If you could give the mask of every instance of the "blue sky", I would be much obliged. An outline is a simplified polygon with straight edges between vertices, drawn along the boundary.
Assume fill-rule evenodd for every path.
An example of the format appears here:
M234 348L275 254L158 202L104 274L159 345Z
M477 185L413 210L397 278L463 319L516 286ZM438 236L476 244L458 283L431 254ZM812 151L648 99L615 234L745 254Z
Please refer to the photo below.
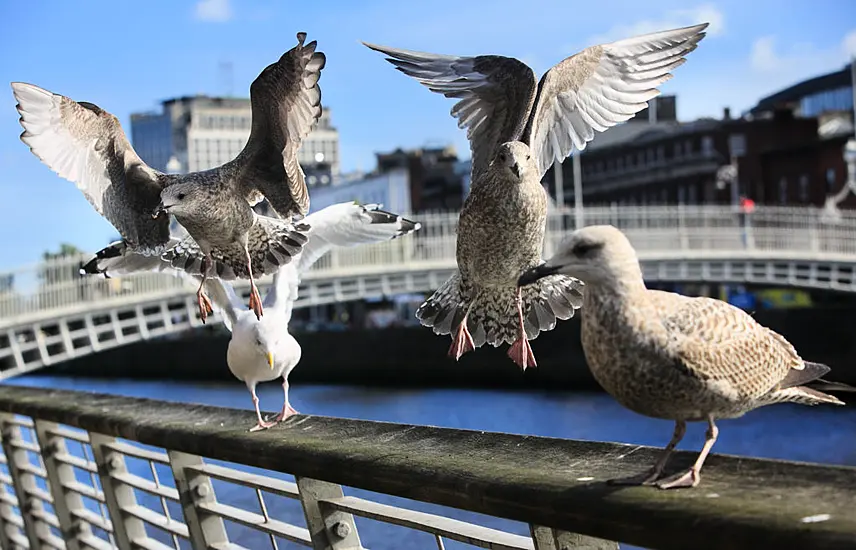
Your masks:
M264 67L294 45L296 31L306 31L328 58L321 82L324 104L329 106L341 136L342 165L345 170L374 167L374 152L401 147L454 143L463 158L469 155L465 136L448 113L453 103L393 69L381 56L359 44L360 40L405 48L458 55L491 53L519 57L538 73L586 46L647 32L710 21L709 35L662 91L677 94L680 119L719 115L725 105L738 112L753 105L759 98L803 78L841 68L856 49L856 3L852 0L691 2L686 0L581 2L569 0L362 0L149 0L142 2L44 0L26 3L0 2L0 81L27 81L78 100L90 101L117 115L129 134L129 113L156 108L163 98L200 93L215 95L227 92L219 63L232 62L233 95L247 95L250 83ZM18 139L21 130L10 87L0 94L0 246L0 270L39 260L41 253L65 241L94 252L117 232L95 212L73 184L61 179L40 163Z

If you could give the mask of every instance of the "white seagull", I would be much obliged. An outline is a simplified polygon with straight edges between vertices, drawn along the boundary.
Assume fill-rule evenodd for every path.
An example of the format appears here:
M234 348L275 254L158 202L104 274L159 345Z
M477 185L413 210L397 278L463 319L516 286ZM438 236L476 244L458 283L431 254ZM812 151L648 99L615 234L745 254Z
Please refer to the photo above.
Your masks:
M421 224L381 210L379 205L358 205L350 202L333 205L306 217L305 222L310 226L308 241L294 262L286 265L277 272L263 302L266 314L260 319L247 309L230 284L216 279L209 279L206 284L216 307L224 312L224 323L233 333L227 349L227 366L234 376L245 383L251 394L259 423L249 431L266 429L298 412L289 404L288 377L301 358L300 343L287 331L294 303L297 298L300 276L320 258L334 247L348 247L390 240L418 230ZM284 403L281 411L271 423L261 416L256 389L257 383L275 380L280 376L283 380Z

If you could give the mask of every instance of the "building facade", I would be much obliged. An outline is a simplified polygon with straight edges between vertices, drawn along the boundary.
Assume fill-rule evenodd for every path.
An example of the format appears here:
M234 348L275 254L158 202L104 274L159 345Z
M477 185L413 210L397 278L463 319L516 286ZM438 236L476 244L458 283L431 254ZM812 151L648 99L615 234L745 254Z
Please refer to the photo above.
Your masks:
M145 162L157 170L182 173L204 170L219 166L234 159L248 142L252 123L251 100L244 98L226 98L202 96L193 96L165 100L160 113L136 113L131 115L131 137L134 148ZM340 169L338 131L332 126L329 107L324 107L321 117L313 130L303 141L297 156L307 176L307 185L330 183Z
M404 170L408 173L409 189L411 200L412 212L416 213L434 210L459 210L469 186L469 160L463 167L453 147L422 148L409 150L398 149L388 153L377 153L377 172L381 174L396 170Z
M818 132L818 119L794 116L793 110L782 108L765 117L733 119L725 109L722 119L704 119L686 124L629 122L609 130L592 142L580 156L583 202L588 205L717 204L736 204L742 195L760 204L779 205L813 204L822 207L827 195L840 189L847 177L842 155L844 139L823 137ZM574 200L572 162L569 157L562 165L565 204L572 205ZM717 170L733 161L737 168L738 178L735 184L717 180ZM555 197L555 178L552 168L545 177L551 193Z

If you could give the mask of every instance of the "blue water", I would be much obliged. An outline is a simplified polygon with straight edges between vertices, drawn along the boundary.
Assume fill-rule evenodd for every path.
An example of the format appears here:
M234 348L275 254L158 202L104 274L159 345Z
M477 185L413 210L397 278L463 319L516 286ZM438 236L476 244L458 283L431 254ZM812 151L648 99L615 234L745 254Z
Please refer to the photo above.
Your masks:
M441 389L375 389L338 386L293 386L290 393L291 404L301 412L321 415L555 437L663 446L672 435L672 422L642 417L624 409L607 395L600 393L568 393L533 391L492 391ZM720 436L713 451L719 453L856 466L856 407L777 405L757 410L739 419L720 421ZM53 377L30 377L13 380L14 384L94 391L237 408L252 409L252 402L244 386L238 382L209 384L204 383L82 379ZM378 550L437 548L431 536L358 518L358 529L364 546ZM346 488L345 493L425 511L441 512L457 518L524 535L529 531L523 524ZM250 489L215 484L218 499L232 505L258 509L256 496ZM304 522L298 502L265 497L272 517L300 525ZM239 526L228 525L232 541L252 549L271 547L268 537ZM282 404L281 386L271 383L258 388L263 410L277 411ZM680 448L698 450L703 442L705 425L692 423ZM157 471L162 481L171 476L165 467ZM279 540L279 548L299 548L293 544ZM447 541L446 548L473 548ZM169 506L174 517L181 517L178 507Z

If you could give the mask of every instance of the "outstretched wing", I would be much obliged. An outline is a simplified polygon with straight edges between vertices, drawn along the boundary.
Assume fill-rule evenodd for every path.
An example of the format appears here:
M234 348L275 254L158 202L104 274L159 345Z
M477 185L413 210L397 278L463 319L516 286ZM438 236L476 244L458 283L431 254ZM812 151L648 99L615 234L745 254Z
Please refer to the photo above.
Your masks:
M214 307L222 312L224 324L230 332L238 321L238 312L246 310L245 304L241 300L230 283L215 279L208 278L205 283L205 290L208 296L213 302ZM194 278L198 283L198 279Z
M253 203L257 202L259 192L283 218L290 219L294 214L305 215L309 209L309 196L297 155L302 139L307 136L322 113L321 92L318 82L326 61L325 54L316 50L316 40L304 45L306 33L297 33L298 45L287 52L276 62L266 67L251 85L252 127L248 143L237 158L223 167L224 170L233 170L242 186L242 193Z
M301 274L307 270L322 256L335 247L352 247L362 244L376 243L393 239L421 229L421 224L404 218L399 215L380 210L381 205L375 204L359 205L353 202L347 202L330 206L310 215L304 220L310 227L308 234L309 239L297 262L297 270Z
M158 203L166 178L145 164L131 146L117 118L92 103L74 101L31 84L16 82L11 84L24 130L20 138L40 160L60 176L73 182L97 211L113 224L123 238L134 248L144 254L154 254L162 252L170 239L168 217L152 218L151 213Z
M670 71L686 62L685 56L696 48L698 43L704 37L706 24L648 34L607 44L590 47L564 60L545 73L539 83L535 104L523 135L523 141L529 145L536 157L541 177L555 161L563 161L571 152L572 148L582 151L595 134L627 120L646 107L649 100L661 94L657 87L671 78Z
M358 245L387 241L421 229L421 224L382 210L378 204L360 205L353 202L348 202L329 206L306 217L303 221L309 225L308 240L294 266L288 266L277 272L271 289L265 299L264 308L286 308L289 318L291 308L298 295L299 278L321 257L335 247L353 247Z
M536 83L532 69L517 59L492 55L460 57L405 50L364 43L368 47L387 56L387 60L404 73L416 79L431 90L447 97L461 99L452 107L451 114L458 119L459 128L466 128L471 150L474 176L490 163L492 152L498 144L519 139L523 130L535 97Z

